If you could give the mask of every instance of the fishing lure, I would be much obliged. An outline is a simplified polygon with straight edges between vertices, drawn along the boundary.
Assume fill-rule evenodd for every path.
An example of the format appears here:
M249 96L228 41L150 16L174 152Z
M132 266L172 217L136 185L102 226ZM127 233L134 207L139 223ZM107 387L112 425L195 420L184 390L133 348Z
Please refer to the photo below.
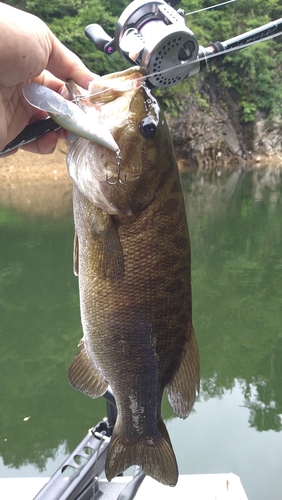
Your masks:
M35 82L32 82L23 86L23 94L28 103L40 110L46 111L55 122L65 129L79 136L99 144L117 153L119 151L119 147L115 141L111 133L98 122L93 120L93 115L89 115L73 102L66 99L59 94L50 89Z
M85 34L94 44L97 49L109 55L116 51L130 64L141 66L145 72L146 82L149 87L168 87L176 84L182 80L205 70L212 63L221 61L226 54L275 37L282 33L282 18L225 41L212 43L206 48L199 45L194 33L185 24L185 16L233 2L237 0L228 0L222 3L200 9L187 14L179 8L177 11L173 8L180 0L134 0L125 9L118 20L113 40L99 24L89 24L85 30ZM29 103L48 112L52 117L30 125L0 152L0 156L40 137L51 130L58 130L58 124L64 128L80 136L105 146L118 154L120 149L109 132L101 127L98 121L92 119L80 108L53 91L35 83L24 85L24 93Z
M28 103L35 107L48 113L50 116L29 125L12 141L0 152L1 156L33 141L40 138L48 132L59 130L61 127L71 132L92 142L95 142L115 152L119 156L120 150L111 133L99 123L97 113L97 119L93 118L93 114L87 114L78 106L73 102L66 99L64 97L50 89L35 82L23 85L23 94Z

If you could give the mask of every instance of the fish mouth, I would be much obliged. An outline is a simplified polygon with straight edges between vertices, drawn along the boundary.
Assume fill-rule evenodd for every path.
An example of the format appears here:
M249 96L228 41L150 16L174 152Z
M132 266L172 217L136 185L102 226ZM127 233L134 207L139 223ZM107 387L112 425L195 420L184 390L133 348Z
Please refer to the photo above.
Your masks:
M111 134L117 145L119 145L118 137L120 129L128 124L128 118L130 114L130 109L132 100L135 96L145 84L145 79L144 70L137 66L123 71L114 73L109 75L97 76L89 85L88 94L79 98L79 104L86 113L91 115L94 122L98 123L103 130ZM71 89L74 93L77 87Z
M90 104L106 104L125 94L133 92L134 94L145 82L145 73L142 67L136 66L123 71L114 73L100 77L98 76L89 84L88 95L88 100Z
M144 71L137 66L124 71L95 78L89 85L88 93L82 95L75 84L71 85L74 94L78 93L78 104L91 118L98 126L98 132L105 131L112 136L119 149L115 151L109 149L102 144L93 143L85 139L75 138L70 146L67 161L70 175L79 191L94 205L111 214L121 214L131 215L134 195L130 194L136 190L135 184L144 179L148 173L140 158L145 154L142 136L137 148L136 141L139 137L139 114L141 118L147 114L142 88L145 84ZM132 155L138 157L138 161L133 160Z

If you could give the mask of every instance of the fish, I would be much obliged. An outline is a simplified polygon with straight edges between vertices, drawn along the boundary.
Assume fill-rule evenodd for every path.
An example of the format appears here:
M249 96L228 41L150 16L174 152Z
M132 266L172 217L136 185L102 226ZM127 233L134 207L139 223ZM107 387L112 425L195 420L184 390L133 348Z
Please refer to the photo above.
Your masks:
M108 129L119 147L120 157L118 162L114 152L104 146L76 136L69 143L67 158L68 171L73 181L73 207L75 231L74 250L74 271L78 279L83 337L68 373L69 382L75 388L93 398L101 397L110 386L116 399L117 417L111 438L105 468L106 476L109 481L132 465L139 465L145 473L163 484L174 486L178 479L178 466L169 435L160 412L165 389L175 415L185 419L191 411L199 389L200 375L199 354L192 321L190 241L180 178L169 130L162 109L146 84L142 68L135 67L124 71L101 77L90 84L87 97L79 102L87 114L95 119L99 108L99 123ZM73 96L83 91L73 82L68 82L68 89Z

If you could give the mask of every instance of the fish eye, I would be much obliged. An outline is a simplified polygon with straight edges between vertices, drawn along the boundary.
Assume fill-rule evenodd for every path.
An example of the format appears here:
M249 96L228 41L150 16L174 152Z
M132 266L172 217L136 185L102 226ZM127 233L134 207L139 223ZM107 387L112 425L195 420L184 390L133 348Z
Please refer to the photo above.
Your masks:
M139 127L140 131L144 138L149 139L155 138L154 137L156 133L157 129L156 121L153 119L154 118L149 116L140 121Z

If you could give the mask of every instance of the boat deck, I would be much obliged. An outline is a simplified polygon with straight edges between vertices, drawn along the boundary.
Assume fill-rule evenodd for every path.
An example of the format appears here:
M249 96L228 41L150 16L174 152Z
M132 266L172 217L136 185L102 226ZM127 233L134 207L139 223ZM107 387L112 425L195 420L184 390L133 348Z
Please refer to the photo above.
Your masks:
M165 500L248 500L239 477L230 472L225 474L216 474L180 475L176 487L172 488L162 485L149 477L146 477L136 495L135 500L154 500L157 498ZM33 478L6 478L0 479L0 491L2 499L17 500L32 500L49 479L45 477L35 477ZM99 487L103 494L100 500L116 500L119 494L129 481L131 477L118 477L109 483L105 480L99 480Z

